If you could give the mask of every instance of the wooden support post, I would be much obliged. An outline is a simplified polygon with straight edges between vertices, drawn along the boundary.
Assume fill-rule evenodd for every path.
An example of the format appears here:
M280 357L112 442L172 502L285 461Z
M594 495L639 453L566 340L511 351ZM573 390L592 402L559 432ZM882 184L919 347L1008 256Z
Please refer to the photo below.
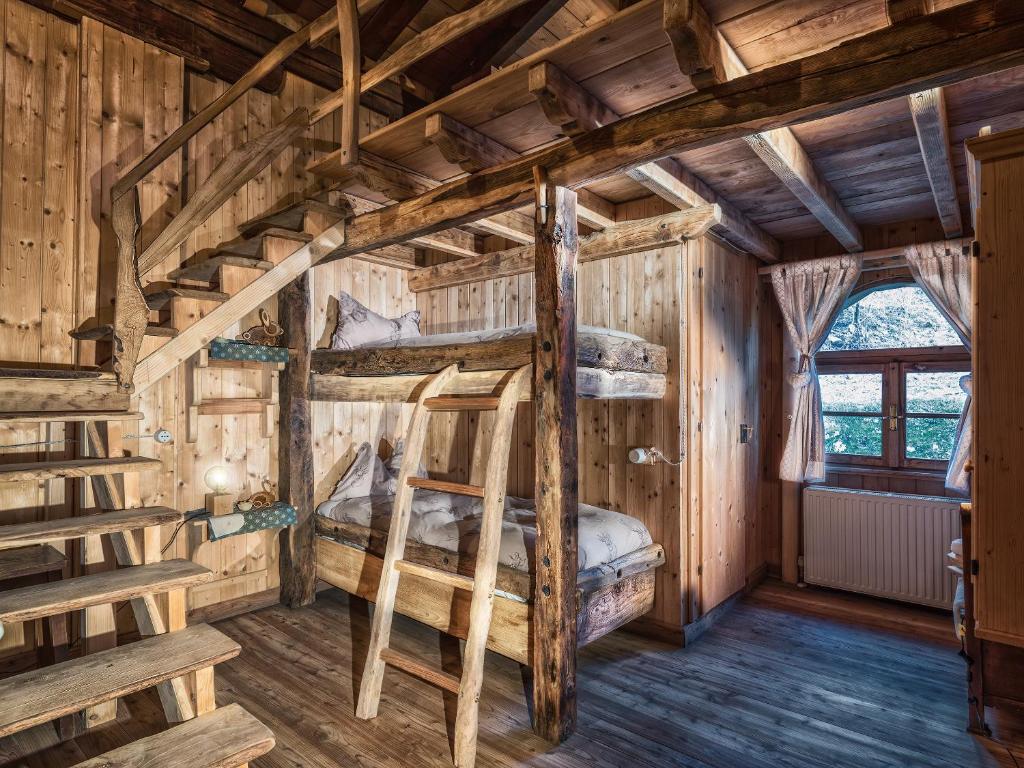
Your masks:
M544 169L535 167L536 198L535 295L537 328L534 355L534 393L536 413L536 588L533 625L533 658L534 676L533 701L534 731L547 740L560 743L573 732L576 722L576 602L578 498L578 454L576 416L576 333L575 284L578 243L575 193L567 188L549 184Z
M291 353L290 359L280 385L280 410L281 414L279 487L281 498L297 510L297 523L284 530L281 537L281 600L292 608L308 605L315 601L316 570L313 507L313 468L311 434L311 414L309 394L311 341L309 272L304 272L279 293L279 321L284 329Z
M341 137L341 163L345 165L358 162L359 146L359 129L361 66L359 19L357 7L355 0L337 0L337 12L343 72L343 95Z

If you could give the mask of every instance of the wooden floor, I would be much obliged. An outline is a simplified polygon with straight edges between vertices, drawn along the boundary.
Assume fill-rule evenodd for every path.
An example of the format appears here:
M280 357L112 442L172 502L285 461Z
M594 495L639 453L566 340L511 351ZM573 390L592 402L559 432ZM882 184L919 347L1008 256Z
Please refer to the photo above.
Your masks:
M991 742L982 744L964 733L964 671L945 616L858 598L765 585L746 598L689 649L674 648L619 631L587 648L582 654L579 684L580 728L566 744L551 750L531 733L517 665L499 657L489 657L481 712L479 766L538 766L771 768L794 766L936 766L1016 766L1013 758ZM353 707L369 624L364 608L334 590L321 594L315 607L294 612L277 607L223 621L217 627L243 645L242 656L218 669L218 703L239 702L274 729L279 746L252 768L325 768L339 766L451 766L441 693L392 670L386 677L379 718L365 723L354 718ZM0 765L60 768L157 728L161 712L152 697L129 698L120 722L74 743L55 748L46 728L19 743L0 742ZM441 657L437 633L397 616L394 646L436 660Z

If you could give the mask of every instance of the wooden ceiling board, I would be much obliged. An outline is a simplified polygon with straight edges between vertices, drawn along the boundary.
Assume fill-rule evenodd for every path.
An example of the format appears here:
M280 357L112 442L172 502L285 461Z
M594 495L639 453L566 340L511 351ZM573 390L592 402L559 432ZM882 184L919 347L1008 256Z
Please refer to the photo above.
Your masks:
M882 0L782 0L763 9L722 25L721 31L749 70L755 71L778 63L833 47L842 42L886 26L888 21Z
M644 0L619 14L595 35L586 30L561 42L543 56L561 68L572 78L580 82L662 46L664 41L659 37L652 42L650 32L652 25L660 24L661 9L659 0ZM528 70L534 59L524 59L498 71L490 77L486 88L478 88L471 85L435 102L433 107L473 128L533 102L527 86ZM424 134L425 112L418 112L396 121L363 140L360 145L364 150L392 159L404 156L425 143Z

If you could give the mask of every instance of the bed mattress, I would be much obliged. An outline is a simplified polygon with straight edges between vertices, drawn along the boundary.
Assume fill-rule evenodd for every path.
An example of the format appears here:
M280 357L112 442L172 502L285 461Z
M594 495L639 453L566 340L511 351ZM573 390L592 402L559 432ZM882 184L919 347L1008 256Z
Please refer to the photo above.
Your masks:
M401 456L397 455L386 465L365 442L359 449L352 465L338 484L332 497L318 506L316 512L321 517L375 531L386 532L389 528ZM435 491L419 489L415 492L408 536L411 541L456 553L475 555L480 532L482 499ZM650 532L640 521L625 514L585 504L579 504L578 566L581 571L609 563L652 544ZM534 572L532 558L535 551L536 517L533 500L508 496L506 500L499 558L499 564L524 573Z
M434 491L416 490L408 535L415 543L475 556L479 537L482 503L481 499ZM578 561L580 570L607 564L623 556L652 545L651 534L640 521L621 513L580 503L579 510ZM525 573L534 571L531 559L535 550L536 522L533 500L507 497L498 563ZM382 532L388 530L394 497L390 495L375 495L341 501L326 501L317 508L317 514L328 519Z

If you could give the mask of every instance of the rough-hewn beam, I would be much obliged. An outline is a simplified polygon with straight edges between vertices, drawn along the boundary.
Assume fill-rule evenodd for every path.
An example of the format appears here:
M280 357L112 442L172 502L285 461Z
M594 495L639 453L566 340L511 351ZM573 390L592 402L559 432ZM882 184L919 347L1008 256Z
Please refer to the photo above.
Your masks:
M714 229L714 233L739 248L767 261L774 261L779 258L780 246L774 239L750 221L734 207L723 201L701 181L680 166L678 162L670 158L656 163L643 164L629 170L626 175L668 202L682 209L717 202L723 206L724 218ZM529 87L550 122L558 126L568 136L576 136L595 128L617 122L619 116L551 63L544 61L531 68L529 74Z
M721 208L716 205L707 205L647 219L620 222L600 232L579 239L578 263L582 263L664 247L701 236L721 220ZM409 291L419 292L532 272L535 265L534 246L530 245L417 269L408 274Z
M680 71L689 78L696 88L701 88L728 80L717 31L701 2L697 0L665 0L663 12L663 27L671 43Z
M578 244L574 191L550 184L544 169L536 168L536 214L537 218L535 272L536 336L534 358L536 546L536 587L533 616L533 730L551 742L561 742L574 732L576 721L576 606L578 499L578 457L576 403L576 328L575 281Z
M293 608L309 605L315 600L316 585L315 524L313 513L313 462L310 393L311 305L308 273L302 273L279 293L279 316L291 353L289 361L280 379L280 445L279 489L282 499L295 508L298 522L283 531L281 537L281 598L283 603Z
M425 138L436 146L446 160L457 165L469 174L520 157L518 153L443 113L435 113L428 118L425 125Z
M360 91L367 91L384 81L401 73L418 61L457 39L465 33L522 5L529 0L484 0L483 2L459 13L447 17L410 40L393 54L363 74ZM310 114L310 123L318 121L342 106L346 97L342 89L325 96L314 104Z
M819 175L810 157L791 130L787 127L747 136L745 140L755 153L823 226L850 252L863 251L863 238L859 228L842 204L830 184ZM747 75L748 71L734 50L716 29L727 79L733 79Z
M425 138L436 146L448 161L471 173L518 158L520 154L470 127L442 113L436 113L428 118L425 125ZM594 228L603 229L615 223L615 205L588 190L581 189L577 191L578 197L578 213L580 220Z
M944 95L941 88L935 88L909 95L908 99L921 151L937 210L945 235L950 238L960 236L964 230L955 177L953 171L948 125Z
M894 24L927 14L932 10L932 0L885 0L885 9L890 24Z
M334 259L386 243L397 242L527 204L532 198L532 166L546 166L554 184L582 185L622 173L628 169L665 156L800 122L821 118L906 95L913 92L1015 67L1024 62L1024 6L1004 0L977 0L927 17L873 32L825 51L733 80L703 92L683 96L504 165L457 180L417 197L355 219L346 244L330 255Z
M358 162L360 133L359 126L362 57L360 50L360 38L359 19L356 0L336 0L338 27L339 31L343 81L341 90L344 96L342 108L339 156L344 164Z
M510 163L470 175L406 201L358 216L347 226L333 225L139 364L137 371L137 387L149 386L209 340L312 265L395 244L528 204L533 200L533 166L542 164L554 184L581 185L626 172L628 168L670 155L802 121L813 120L1024 64L1024 6L1005 0L976 0L925 18L880 30L816 54L734 80L705 92L683 96Z

